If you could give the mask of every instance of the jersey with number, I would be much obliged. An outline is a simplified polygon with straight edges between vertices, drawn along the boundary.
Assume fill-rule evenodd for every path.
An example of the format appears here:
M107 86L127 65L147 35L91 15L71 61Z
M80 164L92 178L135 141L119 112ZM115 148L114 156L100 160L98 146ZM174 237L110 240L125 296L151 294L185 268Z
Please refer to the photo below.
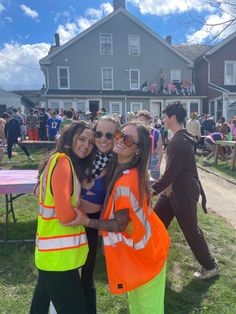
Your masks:
M54 118L49 118L47 122L48 132L49 137L51 137L56 136L60 127L61 122L62 121L57 118L53 119Z

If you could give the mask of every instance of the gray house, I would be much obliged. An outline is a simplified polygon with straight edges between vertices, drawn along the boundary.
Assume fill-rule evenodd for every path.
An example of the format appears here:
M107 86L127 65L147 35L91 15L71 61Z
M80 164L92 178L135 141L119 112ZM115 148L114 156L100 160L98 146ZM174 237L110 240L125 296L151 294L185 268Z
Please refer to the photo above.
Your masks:
M136 112L141 109L148 109L153 116L160 116L162 108L167 104L180 99L186 106L189 116L192 111L202 112L202 101L204 96L196 95L193 84L190 91L183 88L183 81L193 82L193 62L178 51L166 40L164 40L126 10L124 0L113 0L114 11L110 14L71 40L61 46L58 34L55 35L56 43L51 48L48 55L40 60L40 65L45 77L44 106L50 108L72 108L83 112L90 111L95 114L101 107L105 107L110 113L117 113L125 116L128 111Z

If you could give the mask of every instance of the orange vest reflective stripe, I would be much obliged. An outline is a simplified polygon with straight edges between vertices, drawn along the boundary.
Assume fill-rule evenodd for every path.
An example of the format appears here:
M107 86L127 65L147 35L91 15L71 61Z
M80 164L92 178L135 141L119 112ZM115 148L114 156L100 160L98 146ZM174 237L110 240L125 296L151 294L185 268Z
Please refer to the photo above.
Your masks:
M137 288L143 285L155 277L162 269L167 257L170 241L168 234L163 224L152 209L148 208L147 203L147 198L144 197L142 208L139 203L139 193L138 174L135 168L125 172L121 178L115 184L104 215L104 220L113 219L117 210L128 208L129 210L130 222L127 228L122 232L103 232L103 238L109 285L110 291L115 294L123 293Z

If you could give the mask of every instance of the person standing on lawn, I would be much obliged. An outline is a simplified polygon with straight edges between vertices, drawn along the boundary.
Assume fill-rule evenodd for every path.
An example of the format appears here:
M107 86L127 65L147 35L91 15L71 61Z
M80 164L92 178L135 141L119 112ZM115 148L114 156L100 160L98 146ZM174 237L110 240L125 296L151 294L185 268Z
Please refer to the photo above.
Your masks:
M4 156L4 151L5 153L4 146L6 140L5 139L5 135L4 130L6 122L5 120L6 119L0 118L0 163L1 163Z
M47 132L48 140L51 141L55 141L57 136L58 132L59 131L62 120L57 118L57 114L56 111L52 111L51 113L51 117L48 118L47 125Z
M46 125L47 127L48 116L46 112L45 108L40 108L39 114L38 114L39 130L38 128L39 140L43 141L46 140L47 140L47 132Z
M30 113L27 118L26 120L26 124L29 137L29 140L36 141L38 141L38 118L34 111L34 109L30 109Z
M80 207L91 219L99 219L106 194L106 189L105 182L107 173L107 169L110 164L112 156L112 151L114 144L114 132L119 126L119 122L114 118L108 115L105 115L100 118L94 126L95 136L95 143L97 150L91 171L91 180L84 180L82 183ZM82 284L84 292L87 308L87 314L97 314L96 305L96 291L93 276L95 265L98 242L98 230L88 227L87 226L86 231L89 247L89 253L85 264L82 268L81 275Z
M75 122L73 119L73 111L71 110L64 110L64 114L63 119L60 125L60 130L63 129L64 126L66 125L70 125Z
M14 118L12 117L13 115L12 111L7 111L9 112L5 112L2 114L2 118L6 120L6 124L4 129L7 146L8 163L12 163L12 153L13 145L15 144L19 144L18 139L20 138L21 134L20 125L18 121ZM25 146L20 144L19 146L23 151L28 158L29 160L34 161L35 159L31 156L29 152Z
M162 193L154 207L154 210L165 225L167 229L175 216L192 251L198 261L203 268L199 271L194 273L194 277L201 279L208 279L218 275L219 271L218 266L214 258L210 254L207 243L201 230L198 225L197 218L197 206L200 192L202 196L202 203L204 211L206 212L206 198L200 182L198 176L195 159L194 148L194 139L193 135L187 132L183 125L186 115L186 111L182 103L176 102L165 107L163 111L163 119L165 126L172 131L173 136L167 147L167 162L165 171L160 180L154 183L152 187L157 194Z
M76 209L77 213L77 223L82 224L91 228L102 230L104 247L110 291L114 294L118 294L127 292L130 311L131 314L145 314L147 313L164 314L164 299L166 266L166 262L170 241L165 227L156 215L151 207L151 199L149 187L148 170L148 165L151 149L151 140L149 132L142 123L135 122L131 122L122 126L122 129L115 131L114 135L115 141L113 151L116 156L114 163L108 173L107 181L110 182L106 194L104 215L102 219L91 219L81 211Z
M86 169L91 168L91 154L94 148L94 132L91 125L83 121L73 124L64 128L57 142L56 152L53 153L40 169L39 208L38 222L36 239L35 260L39 275L37 284L35 289L30 312L32 314L48 314L50 300L52 302L58 314L75 314L79 313L83 314L87 314L84 294L78 269L86 262L88 251L88 245L85 230L83 225L71 227L62 225L73 220L76 216L74 209L78 206L81 187L80 182L87 178Z
M155 128L151 127L151 117L150 113L146 110L142 110L137 113L137 116L138 120L142 122L146 127L148 127L151 137L151 152L150 169L150 173L153 179L158 180L160 176L160 168L163 156L163 145L162 138L159 131Z

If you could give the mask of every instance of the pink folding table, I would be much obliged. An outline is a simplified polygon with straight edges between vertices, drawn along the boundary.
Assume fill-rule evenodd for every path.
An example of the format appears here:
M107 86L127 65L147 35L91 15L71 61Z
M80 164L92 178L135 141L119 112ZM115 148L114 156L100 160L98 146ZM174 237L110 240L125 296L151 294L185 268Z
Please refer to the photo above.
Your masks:
M5 243L7 240L8 225L9 215L12 214L13 222L16 221L14 212L13 201L17 198L27 193L33 193L34 186L37 180L38 170L0 170L0 194L5 195L6 211L3 240Z

